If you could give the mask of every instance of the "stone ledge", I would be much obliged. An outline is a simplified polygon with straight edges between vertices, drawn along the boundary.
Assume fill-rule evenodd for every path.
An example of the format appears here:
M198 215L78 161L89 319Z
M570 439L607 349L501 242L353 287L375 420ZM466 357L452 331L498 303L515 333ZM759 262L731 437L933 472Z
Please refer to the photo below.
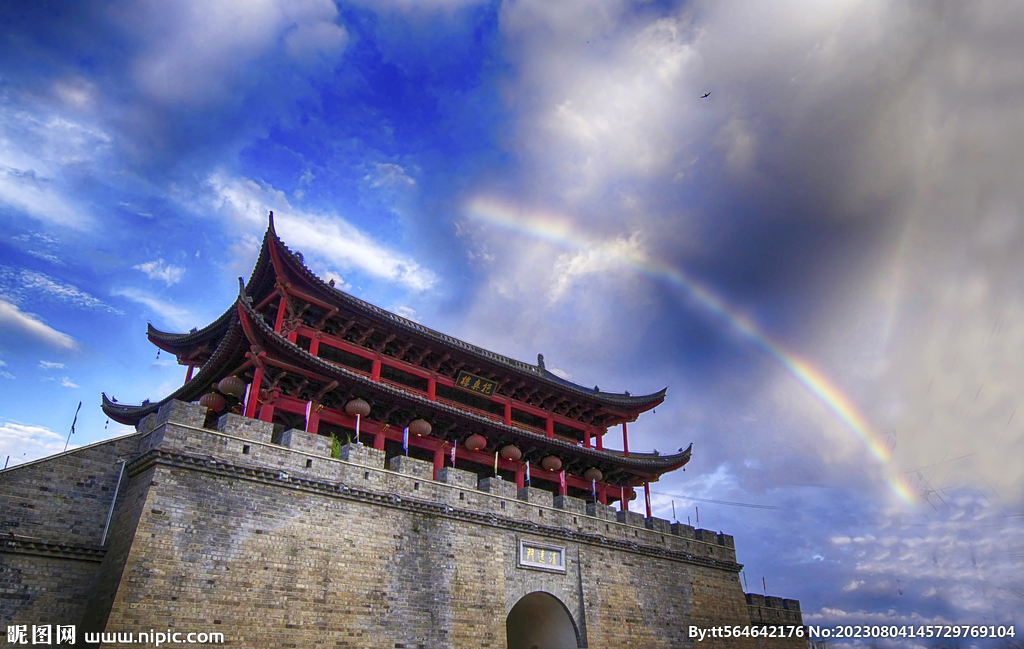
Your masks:
M97 562L101 562L106 554L106 547L76 544L69 544L21 539L9 539L0 543L0 553L24 554L56 558Z

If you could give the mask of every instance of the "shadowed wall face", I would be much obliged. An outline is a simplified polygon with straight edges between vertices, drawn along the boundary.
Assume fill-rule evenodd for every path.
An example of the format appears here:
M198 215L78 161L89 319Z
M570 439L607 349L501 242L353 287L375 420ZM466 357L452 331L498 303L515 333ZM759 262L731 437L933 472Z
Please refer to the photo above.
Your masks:
M507 649L574 649L578 646L574 624L562 603L552 595L542 592L534 592L523 597L511 610L507 619Z

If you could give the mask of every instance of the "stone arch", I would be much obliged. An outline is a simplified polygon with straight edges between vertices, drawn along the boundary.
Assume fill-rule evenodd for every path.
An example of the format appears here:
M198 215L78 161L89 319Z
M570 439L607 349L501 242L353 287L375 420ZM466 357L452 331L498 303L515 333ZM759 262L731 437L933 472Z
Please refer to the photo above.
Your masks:
M507 649L575 649L580 646L579 630L571 614L563 602L552 594L542 591L534 591L521 598L511 609L506 620Z

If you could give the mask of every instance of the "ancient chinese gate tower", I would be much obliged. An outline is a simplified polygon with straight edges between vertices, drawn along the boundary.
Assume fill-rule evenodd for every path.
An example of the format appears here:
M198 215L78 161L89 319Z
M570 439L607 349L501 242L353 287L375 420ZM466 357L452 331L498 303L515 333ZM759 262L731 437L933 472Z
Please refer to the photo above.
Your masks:
M732 536L658 519L628 510L636 489L689 462L691 448L669 455L629 452L626 425L664 400L665 391L639 397L578 386L545 370L469 345L350 296L317 278L276 236L272 216L255 269L233 304L212 324L182 335L149 328L149 340L188 366L186 384L159 402L125 405L103 396L102 409L113 419L136 427L137 433L0 472L0 511L7 526L21 530L0 552L6 591L22 593L0 611L8 621L35 621L45 613L80 623L83 630L143 631L166 627L223 632L231 646L465 647L693 647L689 626L801 624L797 601L742 594ZM621 426L623 450L605 449L608 429ZM754 639L716 639L716 646L754 647ZM78 518L70 531L59 523L70 508Z
M164 333L150 326L149 340L190 368L185 386L164 400L142 406L126 406L104 399L103 409L112 419L132 426L170 400L196 401L208 395L211 419L230 411L271 423L281 431L294 428L362 443L400 455L407 426L409 457L433 461L433 477L450 462L452 446L456 447L456 466L486 477L494 475L496 453L498 475L524 488L528 463L532 486L592 501L593 491L604 505L636 497L633 489L687 463L691 449L671 455L629 452L626 425L664 400L665 391L643 396L610 393L577 385L546 371L541 356L537 366L510 359L439 333L346 294L318 278L305 267L301 256L289 251L275 233L272 217L252 277L235 303L211 325L187 334ZM622 426L623 452L604 450L604 436L612 426ZM217 387L225 377L238 377L246 385L235 396ZM357 413L360 419L358 441L355 431Z

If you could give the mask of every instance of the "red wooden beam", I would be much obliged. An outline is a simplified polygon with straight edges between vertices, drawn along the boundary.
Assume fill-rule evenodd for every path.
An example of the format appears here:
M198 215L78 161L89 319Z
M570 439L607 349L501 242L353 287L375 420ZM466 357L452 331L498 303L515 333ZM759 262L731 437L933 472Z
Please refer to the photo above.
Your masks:
M401 360L386 356L330 334L319 332L322 343L372 361L400 370L429 381L433 378L437 384L455 388L455 380ZM500 398L490 397L490 401L504 405L514 402L513 408L523 412L562 424L581 433L581 439L587 428L580 422L510 398ZM300 334L312 339L318 332L308 326L302 325L296 331ZM553 427L549 433L545 430L549 437L553 437ZM510 415L507 424L512 425ZM288 289L294 294L294 289ZM463 408L468 407L460 403ZM519 426L528 426L520 423Z

